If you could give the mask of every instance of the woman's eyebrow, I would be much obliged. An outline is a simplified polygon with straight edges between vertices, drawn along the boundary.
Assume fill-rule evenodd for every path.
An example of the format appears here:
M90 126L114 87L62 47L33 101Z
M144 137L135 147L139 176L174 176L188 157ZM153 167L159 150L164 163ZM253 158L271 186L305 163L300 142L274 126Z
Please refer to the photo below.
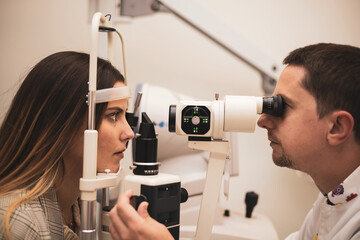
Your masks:
M116 111L123 112L124 110L122 108L118 107L109 107L111 108L107 108L106 111Z
M115 111L113 110L117 111L122 112L124 111L124 108L118 107L109 107L111 108L107 108L106 111ZM126 107L125 112L129 111L128 110L128 107Z

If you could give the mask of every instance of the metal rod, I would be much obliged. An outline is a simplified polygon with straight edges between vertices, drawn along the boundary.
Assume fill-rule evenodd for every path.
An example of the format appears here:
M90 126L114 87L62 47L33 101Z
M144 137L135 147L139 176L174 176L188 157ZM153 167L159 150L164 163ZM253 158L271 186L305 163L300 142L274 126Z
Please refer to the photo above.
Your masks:
M96 91L90 91L88 97L89 110L88 119L88 129L91 130L95 130L95 117L96 101Z
M81 224L80 239L85 240L95 240L96 238L96 220L95 216L96 210L95 205L96 207L96 201L86 201L82 200L81 203Z

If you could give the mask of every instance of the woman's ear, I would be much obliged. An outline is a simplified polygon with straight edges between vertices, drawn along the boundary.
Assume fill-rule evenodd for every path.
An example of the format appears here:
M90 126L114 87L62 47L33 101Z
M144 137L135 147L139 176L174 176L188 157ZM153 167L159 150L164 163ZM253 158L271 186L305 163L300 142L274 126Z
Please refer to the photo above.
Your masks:
M327 137L327 139L330 145L335 146L340 144L344 142L351 134L353 130L354 126L354 119L352 115L349 112L345 111L333 111L330 116L330 120L331 122L329 131Z

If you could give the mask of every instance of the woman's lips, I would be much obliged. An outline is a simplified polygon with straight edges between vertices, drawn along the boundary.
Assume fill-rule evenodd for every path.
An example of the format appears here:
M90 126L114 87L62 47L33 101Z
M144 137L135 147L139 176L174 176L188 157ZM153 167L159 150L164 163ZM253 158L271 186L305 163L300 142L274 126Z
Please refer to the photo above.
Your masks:
M121 152L118 152L114 153L114 156L116 156L120 158L120 159L124 158L124 154L122 150Z

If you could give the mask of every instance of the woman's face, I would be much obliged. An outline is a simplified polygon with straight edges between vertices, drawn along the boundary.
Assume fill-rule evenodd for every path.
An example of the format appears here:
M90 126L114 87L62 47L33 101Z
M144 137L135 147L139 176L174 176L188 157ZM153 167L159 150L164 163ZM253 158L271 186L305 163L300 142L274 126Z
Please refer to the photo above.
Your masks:
M119 169L120 165L120 161L124 156L124 151L126 150L126 146L127 142L133 138L134 134L126 119L125 115L128 105L127 99L120 99L122 100L111 101L108 103L107 108L104 115L99 128L98 135L98 149L97 172L105 172L105 169L110 169L112 173L116 173ZM116 82L113 87L121 87L126 85L121 82Z

